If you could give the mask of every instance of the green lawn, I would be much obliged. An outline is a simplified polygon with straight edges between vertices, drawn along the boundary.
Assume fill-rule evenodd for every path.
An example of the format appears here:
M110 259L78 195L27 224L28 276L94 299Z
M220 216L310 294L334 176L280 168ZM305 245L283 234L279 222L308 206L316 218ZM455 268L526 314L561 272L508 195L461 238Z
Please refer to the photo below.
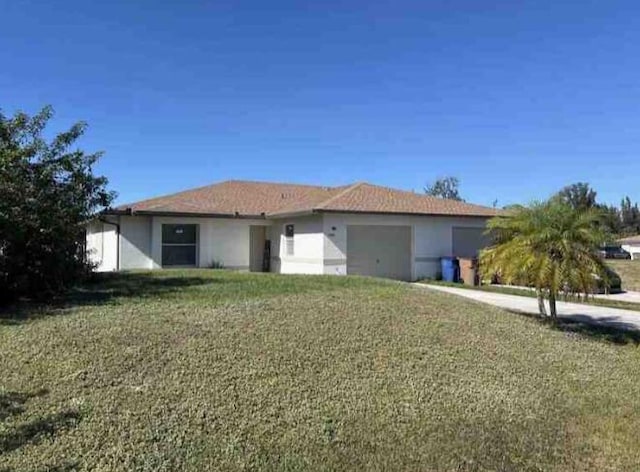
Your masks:
M608 260L607 263L621 276L623 283L623 289L633 291L640 291L640 260Z
M181 470L308 470L535 471L636 470L640 460L640 351L635 342L615 343L595 332L552 329L538 321L443 294L433 293L396 283L359 278L253 275L209 270L113 275L73 296L68 305L10 312L0 322L0 470L176 471Z

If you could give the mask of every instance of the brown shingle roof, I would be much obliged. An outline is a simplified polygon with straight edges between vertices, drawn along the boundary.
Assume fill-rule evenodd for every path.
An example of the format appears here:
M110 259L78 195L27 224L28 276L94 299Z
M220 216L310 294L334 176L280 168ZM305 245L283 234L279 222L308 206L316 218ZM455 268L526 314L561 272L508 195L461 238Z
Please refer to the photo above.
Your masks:
M317 210L374 213L428 214L435 215L494 216L498 214L495 209L453 200L438 198L416 193L378 186L363 182L353 186L346 191L338 194L318 207Z
M457 216L494 216L498 213L491 208L451 200L447 200L395 189L368 184L363 182L341 187L327 187L304 185L242 181L234 180L129 204L119 206L115 210L148 213L167 213L209 215L254 216L273 216L325 211L344 212L418 214Z

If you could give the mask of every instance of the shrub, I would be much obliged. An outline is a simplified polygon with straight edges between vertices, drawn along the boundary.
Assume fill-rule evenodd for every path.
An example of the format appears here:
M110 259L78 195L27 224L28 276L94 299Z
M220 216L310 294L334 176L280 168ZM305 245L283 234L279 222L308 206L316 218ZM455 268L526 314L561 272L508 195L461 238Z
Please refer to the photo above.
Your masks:
M11 301L17 297L45 298L64 289L87 274L91 269L85 253L84 226L95 212L108 206L115 196L106 189L107 179L93 174L92 169L101 153L87 154L78 149L70 150L71 145L85 132L86 125L79 122L47 143L43 136L44 128L52 116L52 108L46 107L33 117L19 111L12 117L7 117L0 110L0 303Z

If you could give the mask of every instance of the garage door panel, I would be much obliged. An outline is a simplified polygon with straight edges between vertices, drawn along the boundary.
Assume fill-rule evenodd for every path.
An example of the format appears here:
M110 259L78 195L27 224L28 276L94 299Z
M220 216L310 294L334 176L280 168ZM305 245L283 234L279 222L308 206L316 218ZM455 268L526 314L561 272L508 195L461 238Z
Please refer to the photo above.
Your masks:
M411 226L394 226L354 225L347 227L347 274L390 278L404 280L411 280Z
M491 242L491 238L484 234L486 229L475 227L452 227L452 236L453 254L455 257L474 258L478 256L480 250L490 246Z

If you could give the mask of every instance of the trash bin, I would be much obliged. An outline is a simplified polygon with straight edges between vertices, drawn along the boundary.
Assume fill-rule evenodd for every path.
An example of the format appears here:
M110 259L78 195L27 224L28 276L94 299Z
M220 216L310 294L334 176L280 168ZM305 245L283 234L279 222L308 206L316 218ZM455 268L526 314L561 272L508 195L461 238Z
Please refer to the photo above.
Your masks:
M441 259L442 279L447 282L457 283L459 281L460 271L459 265L457 259L452 257L446 257Z
M469 258L462 258L459 260L460 270L460 276L465 285L469 285L474 286L478 285L478 263L477 259Z

